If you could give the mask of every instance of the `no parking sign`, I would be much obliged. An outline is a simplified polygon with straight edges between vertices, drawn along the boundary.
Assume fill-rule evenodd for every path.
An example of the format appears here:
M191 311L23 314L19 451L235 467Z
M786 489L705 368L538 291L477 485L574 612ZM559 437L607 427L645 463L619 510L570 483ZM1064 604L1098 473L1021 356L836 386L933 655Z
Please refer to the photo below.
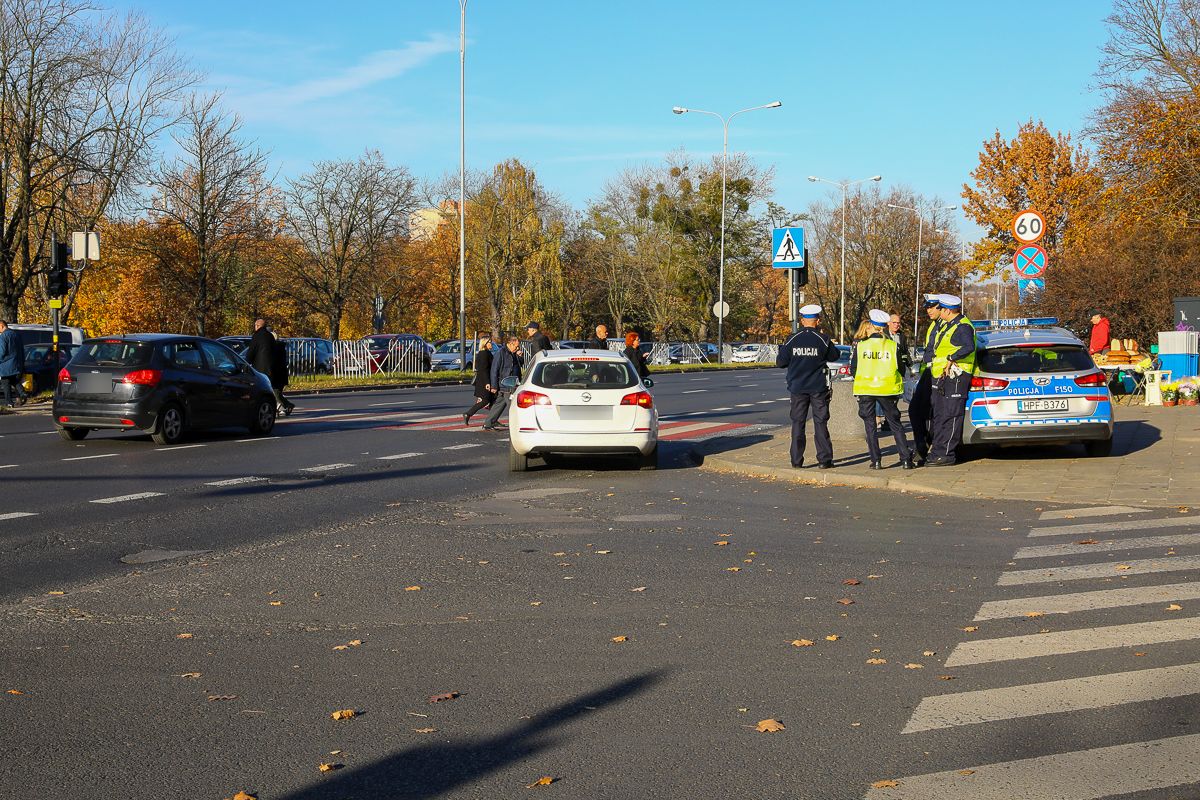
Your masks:
M1048 262L1048 257L1046 251L1038 245L1031 244L1019 248L1014 255L1013 264L1019 278L1029 279L1040 278L1044 276Z

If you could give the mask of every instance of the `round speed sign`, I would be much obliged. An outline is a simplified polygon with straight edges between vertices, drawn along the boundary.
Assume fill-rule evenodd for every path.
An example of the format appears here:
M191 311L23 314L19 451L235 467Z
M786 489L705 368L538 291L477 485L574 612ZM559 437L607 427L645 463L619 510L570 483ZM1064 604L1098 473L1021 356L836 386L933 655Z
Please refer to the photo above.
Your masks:
M1024 244L1033 244L1040 240L1045 234L1046 225L1043 216L1037 211L1030 209L1021 212L1014 217L1012 224L1012 234L1020 242Z

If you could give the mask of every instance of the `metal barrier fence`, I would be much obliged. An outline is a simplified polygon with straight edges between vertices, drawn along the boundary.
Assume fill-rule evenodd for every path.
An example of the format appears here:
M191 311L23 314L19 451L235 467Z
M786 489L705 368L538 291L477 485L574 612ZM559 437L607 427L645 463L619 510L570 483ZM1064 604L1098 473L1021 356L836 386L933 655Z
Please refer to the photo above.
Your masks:
M330 374L342 377L380 374L421 373L430 371L431 356L426 346L415 340L392 340L384 347L374 344L368 340L340 340L333 343Z

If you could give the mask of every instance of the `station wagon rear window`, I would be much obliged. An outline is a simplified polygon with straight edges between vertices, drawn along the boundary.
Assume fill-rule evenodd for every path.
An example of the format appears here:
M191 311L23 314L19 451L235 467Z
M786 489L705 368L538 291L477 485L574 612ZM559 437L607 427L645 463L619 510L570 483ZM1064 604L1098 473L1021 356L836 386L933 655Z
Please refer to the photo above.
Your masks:
M981 349L978 358L980 371L993 374L1014 375L1087 371L1096 368L1092 359L1082 345L1062 344L1045 344L1041 345L1022 345Z
M149 343L118 340L100 340L83 343L75 354L70 363L77 366L125 367L148 366L155 348Z
M638 377L630 368L627 362L620 362L596 359L589 361L578 360L566 361L544 361L535 367L531 381L534 385L545 388L562 389L626 389L638 385Z

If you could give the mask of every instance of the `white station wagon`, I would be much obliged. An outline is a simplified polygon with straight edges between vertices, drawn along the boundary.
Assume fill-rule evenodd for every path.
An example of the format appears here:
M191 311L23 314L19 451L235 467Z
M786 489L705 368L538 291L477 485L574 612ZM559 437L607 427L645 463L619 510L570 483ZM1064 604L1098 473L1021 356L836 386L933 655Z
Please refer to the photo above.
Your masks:
M642 381L631 363L621 353L595 350L550 350L538 353L521 381L511 377L501 385L514 387L509 409L510 471L526 471L530 459L556 455L634 456L641 469L655 469L657 465L658 417L649 389L653 380Z

